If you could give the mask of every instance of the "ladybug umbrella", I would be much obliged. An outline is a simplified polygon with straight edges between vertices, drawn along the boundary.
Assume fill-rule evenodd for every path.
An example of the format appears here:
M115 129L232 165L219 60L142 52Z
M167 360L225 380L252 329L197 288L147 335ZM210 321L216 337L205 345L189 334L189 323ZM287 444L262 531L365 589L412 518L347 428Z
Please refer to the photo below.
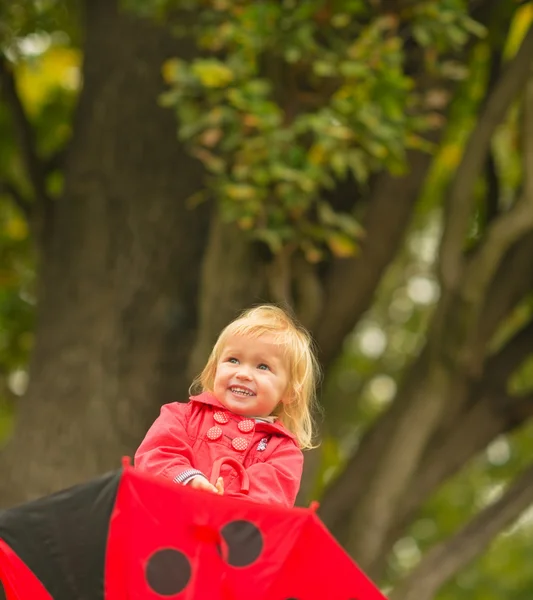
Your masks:
M165 596L177 600L205 599L246 600L252 596L257 600L385 600L383 596L339 546L312 510L264 505L241 499L237 500L174 485L126 467L120 483L114 511L111 519L106 568L106 600L155 600Z
M236 600L253 597L259 600L384 600L379 592L341 549L311 510L289 509L218 496L177 485L145 474L125 465L122 470L87 483L0 513L0 596L12 600L158 600L165 597L174 600ZM243 492L247 489L247 477L239 463L229 460L230 464L241 473ZM220 467L213 468L213 478Z

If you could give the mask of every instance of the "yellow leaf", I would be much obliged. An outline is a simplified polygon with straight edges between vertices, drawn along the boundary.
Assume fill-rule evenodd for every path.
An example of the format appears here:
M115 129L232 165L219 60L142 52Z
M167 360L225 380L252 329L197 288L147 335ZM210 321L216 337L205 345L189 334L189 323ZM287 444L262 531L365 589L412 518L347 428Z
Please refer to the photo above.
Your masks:
M240 201L253 199L256 195L256 191L254 187L249 185L241 184L231 184L226 186L225 190L228 197L234 200L238 200Z
M450 169L457 167L460 161L462 154L462 149L460 144L448 144L443 147L438 157L438 161L444 166Z
M41 55L19 64L16 71L17 86L24 106L30 115L38 114L50 95L58 88L75 91L79 88L80 80L80 71L81 57L78 51L70 48L58 47L53 47Z
M192 67L193 72L205 87L212 88L221 88L226 86L234 80L234 72L228 67L216 61L206 61L197 61Z
M245 216L247 217L242 217L238 220L238 224L241 229L246 230L250 230L254 227L255 222L253 218L249 216Z
M346 126L340 125L333 125L325 129L325 133L336 139L346 141L353 139L354 135L352 130Z
M21 218L17 217L13 217L8 220L6 224L5 231L8 237L14 240L20 241L26 239L28 234L28 229L26 221Z
M174 59L169 59L164 62L161 69L162 76L164 81L169 84L177 81L178 77L177 76L181 61L178 59L172 58Z
M358 249L356 243L350 238L344 235L340 234L333 234L328 238L327 242L330 249L334 255L341 258L350 257L356 255Z
M519 48L529 28L533 21L533 4L529 3L517 9L510 30L506 47L504 51L504 57L508 59L515 55Z
M308 159L311 164L317 165L324 164L327 156L325 148L320 143L315 143L310 149L308 155Z

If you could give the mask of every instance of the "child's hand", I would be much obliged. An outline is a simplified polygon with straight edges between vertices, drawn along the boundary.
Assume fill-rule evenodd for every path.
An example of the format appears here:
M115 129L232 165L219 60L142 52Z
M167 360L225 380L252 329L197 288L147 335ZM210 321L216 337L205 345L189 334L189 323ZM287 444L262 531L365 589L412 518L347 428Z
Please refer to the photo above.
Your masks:
M195 489L198 489L206 491L216 494L223 493L223 483L222 486L222 492L219 492L219 482L221 478L217 482L217 487L213 486L207 479L201 476L197 476L190 481L189 485Z
M221 495L225 494L224 493L224 482L222 477L219 477L215 485L216 485L217 493Z

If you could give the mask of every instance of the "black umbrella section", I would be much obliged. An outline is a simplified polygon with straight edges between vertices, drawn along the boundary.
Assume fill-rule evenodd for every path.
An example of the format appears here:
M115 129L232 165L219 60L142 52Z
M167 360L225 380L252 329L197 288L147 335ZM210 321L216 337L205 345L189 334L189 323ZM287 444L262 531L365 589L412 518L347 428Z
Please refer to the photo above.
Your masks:
M120 470L49 496L0 512L0 537L25 563L42 583L54 600L104 600L104 566L109 524L122 471ZM0 581L0 600L5 600L5 593Z

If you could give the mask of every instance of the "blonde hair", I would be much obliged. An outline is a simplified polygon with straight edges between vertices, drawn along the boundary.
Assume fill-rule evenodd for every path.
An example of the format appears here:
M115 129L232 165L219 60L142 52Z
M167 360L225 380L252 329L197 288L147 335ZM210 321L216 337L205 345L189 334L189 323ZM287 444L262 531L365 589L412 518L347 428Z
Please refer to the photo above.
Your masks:
M316 401L316 391L320 370L315 354L311 335L284 310L274 305L260 305L245 311L222 331L217 340L202 372L196 377L191 386L191 390L213 391L215 376L220 357L229 338L236 335L249 335L257 337L266 334L274 335L275 343L284 346L286 358L288 362L288 388L290 392L288 401L279 404L276 414L284 426L295 435L301 449L313 448L313 412Z

